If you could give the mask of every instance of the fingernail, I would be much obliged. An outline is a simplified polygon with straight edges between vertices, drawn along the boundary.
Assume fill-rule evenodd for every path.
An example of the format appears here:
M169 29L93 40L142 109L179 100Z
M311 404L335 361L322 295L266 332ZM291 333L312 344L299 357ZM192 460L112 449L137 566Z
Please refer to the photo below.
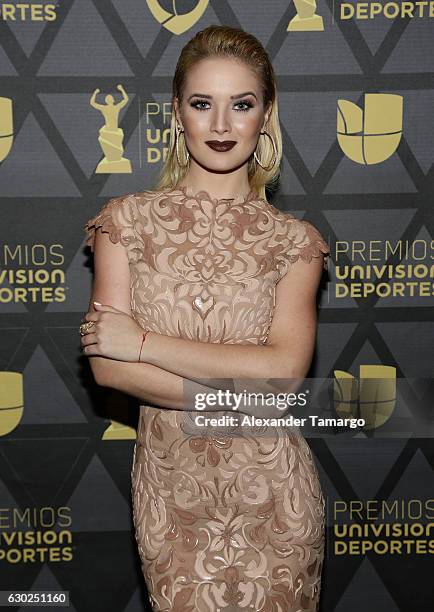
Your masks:
M102 304L96 301L94 301L93 304L100 305Z

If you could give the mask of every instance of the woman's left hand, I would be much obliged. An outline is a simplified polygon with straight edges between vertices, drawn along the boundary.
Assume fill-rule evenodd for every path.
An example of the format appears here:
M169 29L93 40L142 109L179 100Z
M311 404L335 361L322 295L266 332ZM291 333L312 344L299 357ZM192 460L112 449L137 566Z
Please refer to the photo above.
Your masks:
M97 355L121 361L132 362L138 362L143 330L131 316L112 306L108 305L94 303L95 311L91 311L87 312L83 319L83 322L95 321L93 325L80 340L83 349L83 353L87 356L92 356Z

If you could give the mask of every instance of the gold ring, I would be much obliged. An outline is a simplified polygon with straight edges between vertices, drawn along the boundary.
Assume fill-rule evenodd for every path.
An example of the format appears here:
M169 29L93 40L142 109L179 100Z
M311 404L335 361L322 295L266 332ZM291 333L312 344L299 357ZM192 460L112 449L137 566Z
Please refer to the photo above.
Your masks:
M89 321L91 322L82 323L79 328L80 330L80 335L83 336L84 336L89 329L93 326L94 326L95 322L93 321Z

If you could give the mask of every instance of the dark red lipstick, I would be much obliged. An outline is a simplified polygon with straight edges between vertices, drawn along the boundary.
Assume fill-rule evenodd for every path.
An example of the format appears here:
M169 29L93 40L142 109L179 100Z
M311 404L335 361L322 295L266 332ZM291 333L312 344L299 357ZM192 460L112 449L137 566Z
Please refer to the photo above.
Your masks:
M221 152L224 152L229 150L233 148L233 147L236 143L236 141L228 141L208 140L210 141L205 141L208 146L214 150Z

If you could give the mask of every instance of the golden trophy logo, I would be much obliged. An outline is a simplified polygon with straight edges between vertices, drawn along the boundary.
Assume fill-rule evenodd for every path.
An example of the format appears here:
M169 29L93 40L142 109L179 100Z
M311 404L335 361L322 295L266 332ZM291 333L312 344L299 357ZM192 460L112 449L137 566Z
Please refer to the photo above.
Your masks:
M0 428L0 436L5 436L15 429L20 423L24 410L23 377L22 373L16 372L4 371L0 373L0 413L1 417Z
M96 96L100 91L100 89L95 89L90 100L90 105L101 112L106 123L100 128L98 140L105 156L99 163L94 173L132 173L131 162L122 156L124 151L123 144L124 132L118 125L120 111L127 103L129 98L123 86L119 84L116 88L121 92L123 99L119 102L114 104L114 99L111 94L105 95L105 104L100 104L96 102Z
M369 165L382 162L389 158L396 150L401 139L403 123L403 96L395 94L365 94L364 112L360 107L350 101L342 99L338 99L337 120L337 138L342 150L348 158L360 164Z
M12 148L13 138L13 122L12 101L10 98L0 97L0 162L6 158Z
M296 9L297 13L287 26L287 31L324 31L323 18L316 14L316 0L294 0L294 5Z
M168 30L174 34L179 35L185 32L195 24L201 17L209 4L209 0L199 0L193 10L187 11L182 7L183 3L179 0L147 0L148 7L155 19ZM164 9L162 4L166 5L168 10Z
M362 430L369 430L377 428L384 424L392 415L396 402L396 370L393 366L375 365L360 365L358 380L348 372L338 370L334 370L334 407L340 418L363 418L365 422Z

